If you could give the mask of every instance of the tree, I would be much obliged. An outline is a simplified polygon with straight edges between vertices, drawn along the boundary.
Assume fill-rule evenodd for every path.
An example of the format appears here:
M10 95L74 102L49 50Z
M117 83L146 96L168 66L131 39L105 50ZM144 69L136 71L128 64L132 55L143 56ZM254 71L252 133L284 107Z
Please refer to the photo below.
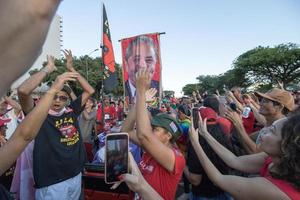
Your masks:
M193 91L199 90L198 89L198 84L189 84L185 85L182 89L182 90L184 94L184 95L188 95L191 96Z
M78 58L76 57L73 58L73 63L74 67L81 75L85 77L88 81L96 90L95 94L96 98L100 98L100 89L102 88L102 84L101 77L103 72L102 67L102 60L100 57L94 58L92 58L86 55L87 56L82 56ZM66 60L64 59L57 59L59 60L55 60L55 65L57 66L57 70L46 77L43 82L48 82L49 84L53 81L55 80L56 76L66 71L66 67L65 66ZM121 96L123 95L123 91L122 70L120 64L116 64L116 69L118 72L119 79L119 83L118 87L114 90L112 92L113 95L117 96ZM81 87L75 82L70 82L69 84L73 90L77 95L81 93L82 91ZM32 70L28 73L32 74L37 72L38 70L34 69L36 70ZM108 94L107 91L103 91L107 94ZM46 64L45 62L44 65Z
M283 83L284 88L289 84L295 83L299 81L300 77L300 49L298 45L291 43L287 44L282 44L278 45L273 48L269 47L262 47L260 46L248 51L240 56L235 60L233 64L235 70L240 70L246 73L246 80L253 84L256 83L260 83L261 85L276 84L279 82Z
M164 90L163 92L163 96L170 96L168 97L173 96L175 95L175 92L170 90Z

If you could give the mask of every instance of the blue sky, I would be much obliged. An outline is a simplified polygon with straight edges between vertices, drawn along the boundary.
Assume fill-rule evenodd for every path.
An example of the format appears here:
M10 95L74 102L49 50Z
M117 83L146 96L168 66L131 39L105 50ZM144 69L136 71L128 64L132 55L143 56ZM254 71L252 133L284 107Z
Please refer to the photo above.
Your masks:
M119 39L145 33L160 32L167 32L161 37L162 81L164 90L174 90L177 96L181 95L181 88L188 83L196 83L196 77L200 75L210 75L223 73L231 68L233 60L243 53L257 46L272 46L283 43L291 42L300 44L300 0L251 0L247 1L235 0L188 0L184 1L174 0L153 0L149 1L137 0L106 0L102 1L94 0L64 0L60 5L58 13L63 19L63 46L72 50L74 55L79 56L87 54L99 47L101 36L101 1L105 4L108 17L115 54L116 62L121 63L121 47ZM92 53L93 57L99 56L100 51Z

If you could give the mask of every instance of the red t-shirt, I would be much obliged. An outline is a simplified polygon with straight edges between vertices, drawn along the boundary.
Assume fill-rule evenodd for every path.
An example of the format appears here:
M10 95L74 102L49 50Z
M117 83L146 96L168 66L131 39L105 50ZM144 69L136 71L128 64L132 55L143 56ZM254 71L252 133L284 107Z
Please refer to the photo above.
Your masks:
M145 152L142 157L142 159L139 165L141 171L145 179L149 184L152 187L157 191L164 200L174 200L176 192L177 186L181 178L185 164L185 160L179 149L173 148L173 150L175 157L175 162L174 171L170 172L158 163L150 154Z
M254 129L255 118L253 113L252 110L249 114L248 118L244 118L244 117L242 118L243 124L244 127L248 135L252 133Z
M105 123L113 123L116 118L116 111L114 107L112 106L107 106L105 107L104 108L104 115ZM97 124L97 132L101 132L103 131L102 116L102 107L100 103L98 108L96 120Z
M291 200L299 200L300 198L300 192L295 189L291 184L284 180L274 178L269 174L268 167L272 161L271 157L267 157L265 160L264 166L262 168L260 172L260 175L268 180L276 186L283 192L288 195Z

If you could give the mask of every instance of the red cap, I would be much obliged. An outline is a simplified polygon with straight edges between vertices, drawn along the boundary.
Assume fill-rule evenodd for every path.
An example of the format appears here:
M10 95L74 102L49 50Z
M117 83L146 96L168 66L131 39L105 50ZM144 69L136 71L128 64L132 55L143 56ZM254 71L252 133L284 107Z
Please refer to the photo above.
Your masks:
M201 117L204 121L205 118L207 118L207 124L213 124L217 123L217 120L218 116L216 112L211 108L207 107L200 107L199 110Z
M7 123L11 121L11 119L7 118L0 118L0 127L1 127Z

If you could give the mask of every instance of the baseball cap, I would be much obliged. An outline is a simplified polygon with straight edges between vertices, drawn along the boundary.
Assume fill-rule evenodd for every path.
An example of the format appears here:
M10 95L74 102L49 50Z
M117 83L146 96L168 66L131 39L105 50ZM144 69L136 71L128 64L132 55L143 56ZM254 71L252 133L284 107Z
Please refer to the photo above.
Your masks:
M11 119L7 118L0 118L0 127L1 127L7 123L11 121Z
M176 119L165 113L160 113L153 117L151 121L151 125L164 128L169 132L170 132L172 136L171 141L173 143L181 136L182 132L182 130L179 124Z
M218 114L217 116L217 114L212 108L208 107L200 107L199 110L201 117L204 121L205 117L207 120L207 124L213 124L217 123Z
M292 111L294 107L294 99L292 95L288 91L276 88L274 88L265 93L255 92L255 95L277 102L281 104L285 107L290 111Z

